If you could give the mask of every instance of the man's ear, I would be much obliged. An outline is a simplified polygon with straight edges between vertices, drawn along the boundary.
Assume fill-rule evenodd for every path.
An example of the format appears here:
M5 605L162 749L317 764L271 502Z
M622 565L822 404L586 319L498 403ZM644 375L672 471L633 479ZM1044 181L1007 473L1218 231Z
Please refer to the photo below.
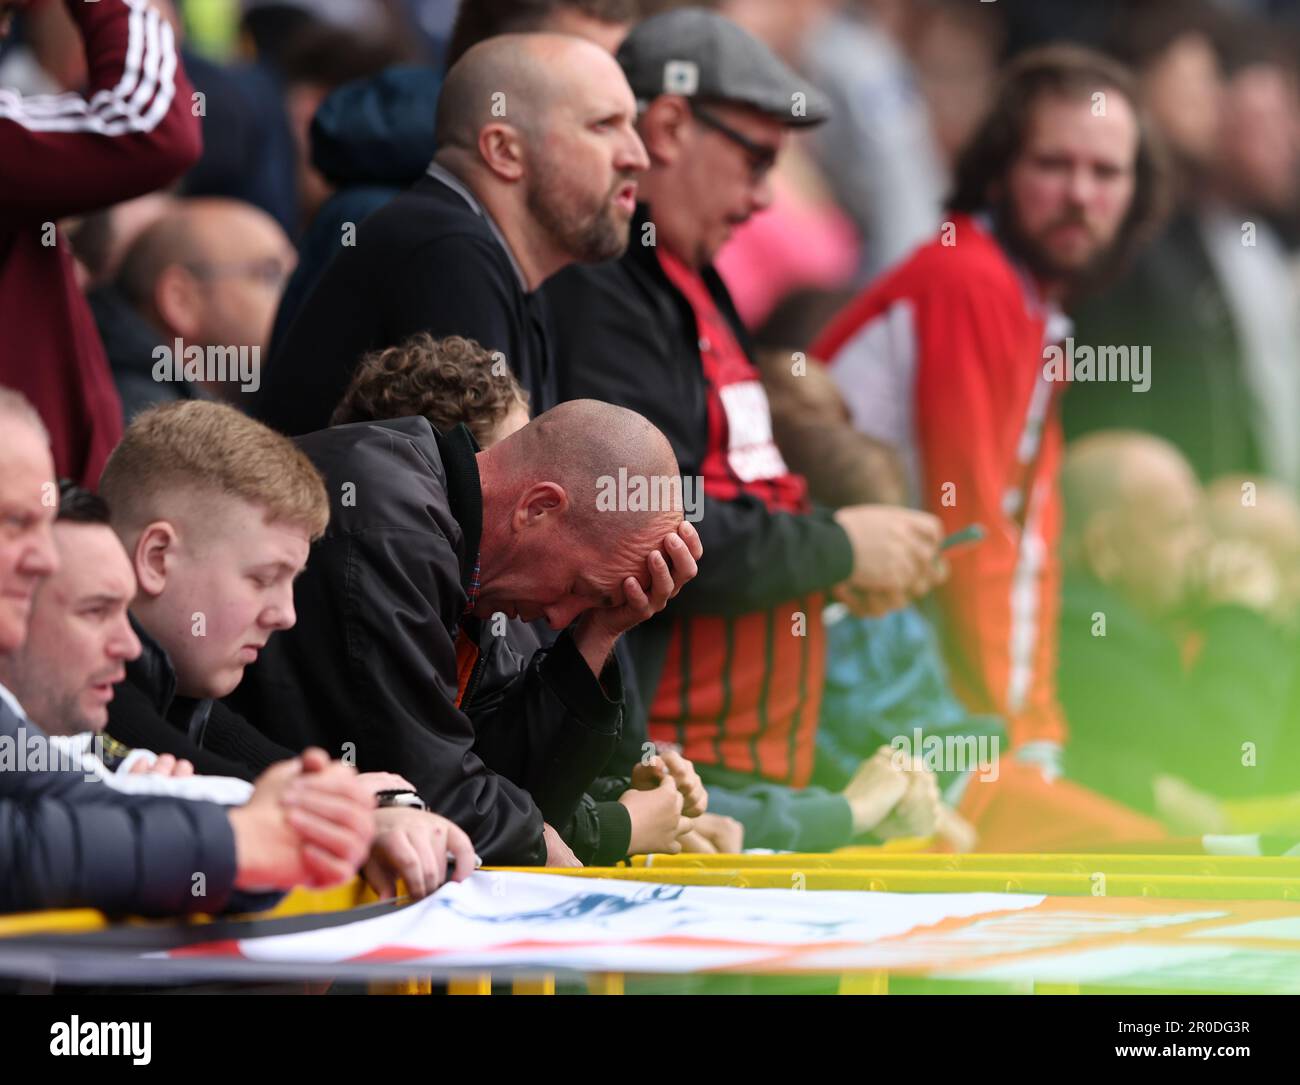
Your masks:
M569 509L569 501L566 491L557 482L538 482L529 487L517 504L512 524L516 530L543 525L548 518L555 520L561 517Z
M200 286L194 275L186 268L177 263L163 269L154 284L153 303L159 317L166 327L183 339L196 336L200 325Z
M498 177L509 182L519 182L524 176L526 151L524 139L518 128L505 122L486 125L479 131L478 144L479 154L486 168Z
M690 119L690 111L687 99L676 95L661 95L652 101L639 121L637 129L653 163L666 166L674 164L684 151L684 140Z
M165 588L168 573L173 562L178 540L176 532L172 525L165 521L156 521L146 526L138 537L132 556L139 593L152 599L160 596Z

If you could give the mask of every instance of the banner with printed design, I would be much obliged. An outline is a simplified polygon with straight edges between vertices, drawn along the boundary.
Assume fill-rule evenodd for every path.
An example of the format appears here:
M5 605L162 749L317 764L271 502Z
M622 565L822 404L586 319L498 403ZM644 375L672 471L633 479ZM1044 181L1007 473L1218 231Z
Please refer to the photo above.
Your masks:
M370 919L288 934L201 943L156 954L174 961L241 961L293 971L298 966L425 966L488 971L515 968L660 974L729 971L771 974L874 971L991 982L1083 983L1134 989L1278 992L1300 993L1300 905L1287 902L1226 902L986 893L928 894L693 887L596 878L484 871L412 905Z

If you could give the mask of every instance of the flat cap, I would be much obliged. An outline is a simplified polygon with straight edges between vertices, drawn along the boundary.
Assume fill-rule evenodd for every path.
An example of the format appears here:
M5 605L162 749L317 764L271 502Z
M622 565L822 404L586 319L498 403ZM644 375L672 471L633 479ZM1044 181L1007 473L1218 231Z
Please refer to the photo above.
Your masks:
M649 18L633 28L616 55L634 94L642 105L664 94L745 104L794 128L817 125L829 118L830 106L825 96L780 59L767 45L735 23L713 11L697 8L680 8Z

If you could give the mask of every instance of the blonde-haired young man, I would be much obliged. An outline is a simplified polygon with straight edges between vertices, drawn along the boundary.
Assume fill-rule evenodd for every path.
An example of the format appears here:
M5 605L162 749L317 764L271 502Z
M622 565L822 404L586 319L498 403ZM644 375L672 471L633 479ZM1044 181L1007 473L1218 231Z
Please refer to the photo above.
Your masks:
M107 463L99 488L136 576L137 592L129 617L142 647L109 705L108 734L120 743L189 761L199 773L252 779L268 765L299 753L273 742L219 699L233 692L272 635L295 625L293 582L306 565L311 545L328 524L329 508L321 476L293 442L229 406L207 401L186 401L153 408L136 417ZM456 877L466 878L476 864L469 840L448 820L400 804L417 800L407 780L386 772L369 772L360 776L381 801L400 805L380 810L375 850L366 874L383 894L393 894L398 873L416 897L432 891L446 877L448 852L457 857Z
M110 708L109 735L128 746L140 746L191 760L199 772L245 777L294 752L270 742L216 700L232 692L273 633L294 625L293 580L305 565L312 541L322 533L330 515L321 476L292 442L230 407L206 401L187 401L147 410L129 427L105 468L100 488L136 576L138 592L130 611L144 650Z

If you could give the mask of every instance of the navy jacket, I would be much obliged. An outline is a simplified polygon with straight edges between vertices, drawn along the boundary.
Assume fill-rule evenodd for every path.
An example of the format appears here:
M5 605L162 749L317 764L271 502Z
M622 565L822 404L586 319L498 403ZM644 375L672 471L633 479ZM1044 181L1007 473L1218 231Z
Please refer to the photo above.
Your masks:
M82 772L62 770L15 771L21 742L29 765L36 750L47 743L43 732L0 701L0 886L0 912L88 906L111 913L161 916L222 911L231 899L236 871L235 841L225 808L215 804L170 798L125 795L86 779Z

